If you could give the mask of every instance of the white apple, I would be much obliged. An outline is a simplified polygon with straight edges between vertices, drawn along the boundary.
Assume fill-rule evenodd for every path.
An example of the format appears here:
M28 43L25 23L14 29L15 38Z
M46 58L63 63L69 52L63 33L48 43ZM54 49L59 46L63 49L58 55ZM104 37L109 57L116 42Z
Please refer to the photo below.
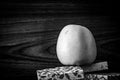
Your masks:
M95 40L90 30L87 28L80 25L74 25L70 24L72 25L68 25L63 28L60 33L58 37L56 49L57 52L57 56L60 62L65 65L83 65L93 63L96 58L97 52Z

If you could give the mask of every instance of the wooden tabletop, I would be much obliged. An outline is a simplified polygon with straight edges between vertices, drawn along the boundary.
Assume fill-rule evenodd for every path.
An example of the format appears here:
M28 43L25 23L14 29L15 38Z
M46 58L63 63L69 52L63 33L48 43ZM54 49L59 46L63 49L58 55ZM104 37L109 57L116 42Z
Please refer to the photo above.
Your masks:
M100 2L100 3L96 2L92 3L93 2L87 2L89 3L83 2L79 3L75 2L71 3L72 2L60 2L54 3L56 2L40 3L22 3L12 2L6 3L8 2L2 2L0 6L1 10L0 15L0 72L3 79L9 79L13 80L18 79L16 80L22 79L37 80L36 70L47 68L51 67L62 66L62 65L58 60L56 56L56 43L60 30L65 26L69 24L78 24L86 27L91 30L95 38L97 46L97 57L95 62L100 61L108 61L109 65L109 71L107 72L118 72L120 71L119 67L120 67L118 64L120 59L119 48L120 44L119 42L120 38L118 26L117 19L116 15L112 16L111 12L112 13L110 4L108 4Z

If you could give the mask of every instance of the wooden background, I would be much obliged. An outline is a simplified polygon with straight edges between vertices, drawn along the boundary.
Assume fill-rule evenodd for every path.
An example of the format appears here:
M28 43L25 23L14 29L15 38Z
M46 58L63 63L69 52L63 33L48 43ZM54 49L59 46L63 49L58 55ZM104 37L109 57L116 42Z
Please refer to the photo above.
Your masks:
M96 61L103 61L105 60L109 62L109 67L112 72L120 71L118 66L120 58L119 48L120 46L120 38L118 26L117 17L118 17L113 7L112 8L112 3L105 1L107 2L83 2L85 1L77 2L58 2L52 1L54 2L33 2L35 3L29 2L4 2L0 3L0 10L1 8L0 17L0 74L2 78L3 76L3 80L7 79L14 80L37 80L36 70L51 67L62 66L62 65L58 60L56 56L56 49L55 51L57 38L60 31L63 27L69 24L78 24L86 27L90 29L94 36L96 41L97 47L97 53L98 53Z

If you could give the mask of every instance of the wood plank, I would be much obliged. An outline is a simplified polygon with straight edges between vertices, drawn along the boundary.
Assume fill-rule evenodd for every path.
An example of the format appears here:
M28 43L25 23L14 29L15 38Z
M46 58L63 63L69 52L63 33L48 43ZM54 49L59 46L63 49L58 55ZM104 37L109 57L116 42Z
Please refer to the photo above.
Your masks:
M97 56L97 60L115 60L113 61L119 60L119 55L118 50L119 50L117 46L115 45L119 45L119 35L117 31L117 27L114 27L112 22L110 24L109 17L101 16L103 17L96 16L92 17L88 16L82 16L84 17L79 17L53 18L41 19L40 17L40 20L33 19L33 21L27 19L23 21L21 19L16 22L16 18L15 20L13 19L8 23L4 21L6 23L1 23L0 36L0 51L1 55L0 58L0 62L1 68L6 69L5 71L2 71L3 73L9 71L8 69L23 70L33 70L40 69L44 68L49 67L61 66L63 64L59 63L59 62L56 56L56 50L55 52L56 42L57 38L60 31L65 25L70 24L79 24L85 26L90 29L95 37L97 45L98 54ZM12 71L8 72L8 74L9 76L13 74L15 74L16 73L12 73L9 75L9 74ZM22 74L21 70L20 73ZM33 74L33 72L30 73Z
M119 32L117 21L117 15L111 16L110 12L111 13L112 12L110 6L105 7L107 6L105 4L101 6L102 3L98 4L92 3L81 3L81 5L73 4L75 3L65 4L59 3L55 5L55 6L51 4L35 5L31 3L27 4L28 3L22 4L20 2L18 6L16 3L8 4L5 2L4 4L0 3L1 10L0 17L0 72L4 78L13 79L11 80L26 79L31 79L36 80L36 76L34 72L38 69L42 69L50 67L62 66L62 65L58 60L56 56L56 50L55 52L57 38L60 31L65 25L72 24L78 24L86 27L90 29L92 32L95 38L97 45L97 53L98 53L96 61L109 61L109 62L113 61L114 63L120 60L119 48L120 44L119 42L120 38ZM117 64L111 65L111 62L110 64L111 68L112 68L113 72ZM39 13L41 8L44 13ZM78 12L77 8L81 6L81 7ZM64 10L60 9L61 7L62 5L64 9ZM61 11L57 11L58 8ZM28 9L28 11L26 7L30 8ZM46 11L49 10L49 13ZM52 9L55 8L56 6L56 9ZM34 10L35 12L31 11ZM28 77L31 76L31 78Z

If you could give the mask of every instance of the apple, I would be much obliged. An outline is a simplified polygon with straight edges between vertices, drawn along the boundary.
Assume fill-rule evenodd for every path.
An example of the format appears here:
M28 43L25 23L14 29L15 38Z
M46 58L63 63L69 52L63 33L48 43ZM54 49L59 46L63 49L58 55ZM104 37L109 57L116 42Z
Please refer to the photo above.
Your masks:
M97 53L96 42L95 44L95 39L92 34L90 30L87 28L83 26L79 25L70 24L70 25L65 26L61 31L58 37L56 48L57 56L60 62L65 65L81 65L90 64L95 61Z

